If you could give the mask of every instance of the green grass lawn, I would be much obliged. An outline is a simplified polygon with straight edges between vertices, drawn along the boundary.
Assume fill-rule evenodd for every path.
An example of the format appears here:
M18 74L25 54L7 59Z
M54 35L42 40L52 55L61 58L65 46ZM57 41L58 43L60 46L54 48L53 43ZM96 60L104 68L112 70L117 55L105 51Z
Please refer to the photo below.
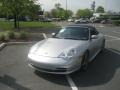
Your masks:
M34 22L20 22L20 28L42 28L40 27L45 28L53 28L58 27L52 23L44 22L38 22L32 21ZM14 23L9 21L0 21L0 29L3 30L10 30L14 29Z
M49 28L53 28L57 26L49 22L20 22L20 27L25 28L30 27L28 28L33 27L31 28L38 27Z
M3 30L10 30L14 28L13 23L13 22L4 21L0 21L0 29Z

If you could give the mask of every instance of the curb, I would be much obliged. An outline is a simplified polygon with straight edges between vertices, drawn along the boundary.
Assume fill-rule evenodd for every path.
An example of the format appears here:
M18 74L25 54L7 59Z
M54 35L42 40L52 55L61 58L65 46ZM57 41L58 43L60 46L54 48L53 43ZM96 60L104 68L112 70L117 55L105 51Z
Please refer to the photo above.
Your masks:
M1 50L7 46L12 45L20 45L33 44L37 42L7 42L9 43L4 43L0 44L0 50Z

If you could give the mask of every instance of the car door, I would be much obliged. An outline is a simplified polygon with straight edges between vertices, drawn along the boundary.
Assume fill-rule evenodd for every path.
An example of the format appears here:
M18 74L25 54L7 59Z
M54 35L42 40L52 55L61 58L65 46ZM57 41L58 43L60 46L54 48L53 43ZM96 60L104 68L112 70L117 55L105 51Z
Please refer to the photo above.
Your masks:
M90 42L90 58L93 58L96 54L98 52L99 46L99 41L100 37L99 36L99 32L95 30L97 29L93 28L90 28L90 38L92 35L96 35L98 37L95 39L91 39Z

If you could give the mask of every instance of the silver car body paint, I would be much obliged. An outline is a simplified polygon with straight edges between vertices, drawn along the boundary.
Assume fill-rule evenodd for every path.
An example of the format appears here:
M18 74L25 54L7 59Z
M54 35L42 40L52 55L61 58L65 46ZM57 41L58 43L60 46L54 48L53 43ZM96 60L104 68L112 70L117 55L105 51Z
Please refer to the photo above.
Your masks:
M49 38L39 42L32 47L33 49L33 47L37 47L36 51L33 53L29 52L28 57L28 62L30 65L31 66L40 71L49 73L60 74L68 74L73 72L79 69L81 66L82 57L86 51L87 49L89 52L89 61L92 61L96 55L100 52L102 44L103 44L104 37L100 32L97 39L85 40L75 40L65 39ZM77 50L77 54L72 57L73 58L68 59L64 59L59 57L60 54L65 51L70 50L72 49L76 49Z

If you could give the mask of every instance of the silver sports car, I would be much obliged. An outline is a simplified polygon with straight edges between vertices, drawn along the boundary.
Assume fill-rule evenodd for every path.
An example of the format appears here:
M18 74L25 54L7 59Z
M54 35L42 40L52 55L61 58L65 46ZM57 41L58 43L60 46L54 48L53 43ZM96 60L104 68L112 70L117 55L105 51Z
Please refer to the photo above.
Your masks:
M88 67L88 63L92 61L99 52L104 49L105 44L105 40L104 35L98 32L95 28L91 26L81 25L71 25L63 28L57 33L54 34L52 38L49 38L41 41L34 45L30 50L28 56L28 62L30 66L42 72L58 74L69 74L81 68L82 70L86 70Z

